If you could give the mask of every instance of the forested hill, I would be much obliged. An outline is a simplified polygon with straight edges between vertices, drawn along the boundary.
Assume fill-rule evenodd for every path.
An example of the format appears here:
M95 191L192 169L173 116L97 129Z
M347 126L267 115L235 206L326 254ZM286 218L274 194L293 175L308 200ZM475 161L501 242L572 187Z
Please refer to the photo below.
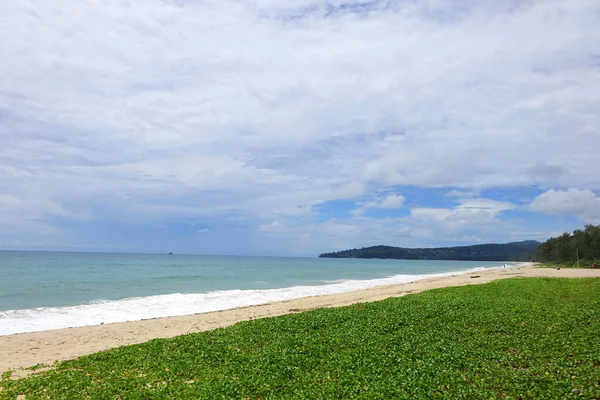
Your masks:
M434 248L404 248L388 246L375 246L358 249L353 249L329 253L324 253L318 256L324 258L368 258L391 259L426 260L456 260L479 261L530 261L534 252L541 243L536 241L524 241L520 242L513 242L505 244L488 244L456 247Z

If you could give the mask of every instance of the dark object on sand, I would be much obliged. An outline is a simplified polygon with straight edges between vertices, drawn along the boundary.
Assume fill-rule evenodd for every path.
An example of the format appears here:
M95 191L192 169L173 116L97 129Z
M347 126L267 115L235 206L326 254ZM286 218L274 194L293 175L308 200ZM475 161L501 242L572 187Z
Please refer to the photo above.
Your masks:
M481 276L479 275L475 275L471 276L471 278L478 278Z
M555 269L559 270L562 268L558 267Z

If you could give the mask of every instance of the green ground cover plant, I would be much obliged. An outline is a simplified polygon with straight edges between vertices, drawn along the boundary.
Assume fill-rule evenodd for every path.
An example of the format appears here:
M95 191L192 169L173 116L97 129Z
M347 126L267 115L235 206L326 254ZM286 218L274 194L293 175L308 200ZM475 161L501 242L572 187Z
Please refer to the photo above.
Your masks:
M439 289L378 302L313 311L239 323L231 327L123 347L60 363L53 369L12 381L6 373L1 382L0 399L12 399L25 394L27 399L230 399L347 399L430 399L539 399L600 398L600 279L513 278L480 285Z

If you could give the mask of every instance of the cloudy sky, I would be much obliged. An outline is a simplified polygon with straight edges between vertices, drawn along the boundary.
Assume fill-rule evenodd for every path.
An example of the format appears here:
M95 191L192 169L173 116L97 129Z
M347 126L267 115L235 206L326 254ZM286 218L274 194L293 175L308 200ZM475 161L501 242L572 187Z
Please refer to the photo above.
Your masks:
M345 0L13 0L0 3L0 248L227 254L312 255L325 251L379 244L423 247L541 239L600 221L600 3L596 0L456 0Z

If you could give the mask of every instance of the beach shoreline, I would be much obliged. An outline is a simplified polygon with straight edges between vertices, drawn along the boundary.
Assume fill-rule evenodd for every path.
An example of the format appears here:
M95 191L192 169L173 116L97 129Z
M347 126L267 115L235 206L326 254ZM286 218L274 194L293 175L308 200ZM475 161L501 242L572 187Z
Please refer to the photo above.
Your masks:
M358 303L376 301L437 288L486 283L494 280L515 277L567 277L571 278L600 277L600 270L535 268L531 263L526 265L489 269L473 272L459 273L448 276L427 278L406 283L372 287L351 292L306 297L264 304L191 315L158 318L127 322L122 322L0 336L0 372L71 359L116 347L140 343L157 338L166 338L224 327L243 321L311 310L319 308L338 307Z

